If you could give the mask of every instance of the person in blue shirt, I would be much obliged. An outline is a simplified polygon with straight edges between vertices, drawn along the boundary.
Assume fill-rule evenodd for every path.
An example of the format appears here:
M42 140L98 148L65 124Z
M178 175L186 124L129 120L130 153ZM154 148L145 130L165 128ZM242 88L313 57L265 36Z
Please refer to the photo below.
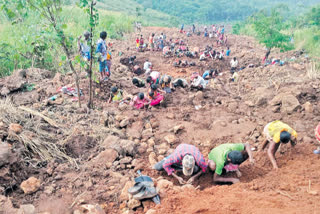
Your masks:
M229 47L227 47L226 56L230 56L230 53L231 51Z
M108 75L110 75L110 73L107 73L108 68L107 65L107 48L105 40L106 40L107 36L107 32L104 31L100 33L100 38L97 43L97 47L96 52L98 55L99 66L99 70L101 75L101 79L103 80L107 80L108 79Z
M224 34L225 29L223 25L222 27L221 32L221 34Z
M213 77L214 71L213 69L209 69L211 70L207 70L203 73L202 78L205 80L207 80Z

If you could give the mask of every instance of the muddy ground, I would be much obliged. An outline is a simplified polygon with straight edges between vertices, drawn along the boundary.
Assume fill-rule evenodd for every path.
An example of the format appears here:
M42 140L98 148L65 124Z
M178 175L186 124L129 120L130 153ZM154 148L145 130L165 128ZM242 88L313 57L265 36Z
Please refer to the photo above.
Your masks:
M138 52L134 50L136 34L126 35L124 41L112 41L113 60L111 81L95 84L94 110L90 110L85 107L88 99L88 80L85 73L81 73L81 88L84 94L81 108L67 95L56 92L59 87L73 84L73 74L61 75L38 69L18 70L12 76L0 80L1 103L0 132L1 149L0 156L0 213L49 213L53 214L76 213L269 213L320 213L320 184L318 167L320 163L319 156L313 154L316 144L313 130L320 120L319 103L320 82L309 68L309 58L295 51L284 53L274 50L270 56L288 60L284 66L275 65L263 67L260 63L266 50L251 37L228 35L228 41L231 51L231 56L222 60L209 60L200 63L198 59L182 58L197 63L194 67L175 68L172 64L176 58L164 58L161 52ZM185 143L197 145L206 157L212 148L225 142L249 142L255 150L253 154L257 162L252 166L247 162L239 168L242 172L241 183L230 185L218 185L212 183L212 172L203 175L194 184L181 187L173 178L151 169L152 164L171 153L178 144ZM131 79L134 75L129 68L120 64L120 57L137 56L136 62L142 66L146 58L153 63L154 70L176 77L183 77L188 79L193 72L202 72L209 68L218 69L221 74L208 88L201 92L179 89L167 97L166 105L147 110L134 110L131 106L110 104L106 103L112 84L133 95L139 92L147 92L147 88L139 89L132 86ZM282 146L276 156L280 170L274 171L265 151L260 151L263 139L262 132L264 126L269 122L278 119L286 122L298 132L298 144L293 149L288 145ZM150 201L139 202L132 199L125 191L130 187L138 169L153 178L159 189L162 204L156 206ZM168 38L183 39L191 49L213 44L216 50L226 47L217 47L214 40L200 36L187 37L178 33L178 29L158 28L144 28L142 33L146 39L153 32L157 34L164 32ZM241 81L234 83L229 82L231 75L229 62L234 55L238 58L240 66L245 68L239 72ZM34 183L21 184L30 177L36 178ZM30 91L24 89L26 84L34 84L34 89ZM48 101L48 97L58 94L56 101ZM27 107L31 112L18 107ZM41 157L43 151L50 151ZM21 124L20 128L11 124ZM254 68L247 68L252 63ZM201 105L197 111L195 107Z

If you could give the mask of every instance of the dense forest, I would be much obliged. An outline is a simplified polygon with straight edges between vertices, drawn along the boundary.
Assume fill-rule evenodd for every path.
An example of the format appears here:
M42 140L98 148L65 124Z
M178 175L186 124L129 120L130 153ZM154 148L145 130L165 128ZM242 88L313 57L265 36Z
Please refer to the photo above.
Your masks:
M186 23L198 22L199 23L226 22L243 20L252 14L262 9L276 7L288 7L286 16L295 15L306 11L309 6L319 3L319 0L303 0L299 1L293 0L271 0L267 1L263 0L235 0L233 1L221 0L155 0L134 0L147 8L151 8L179 18Z

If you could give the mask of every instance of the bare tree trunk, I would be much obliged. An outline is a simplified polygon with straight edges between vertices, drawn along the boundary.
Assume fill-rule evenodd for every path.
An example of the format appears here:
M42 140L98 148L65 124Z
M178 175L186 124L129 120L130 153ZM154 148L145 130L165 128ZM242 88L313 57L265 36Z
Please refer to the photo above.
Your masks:
M90 57L89 74L89 97L88 108L93 108L93 98L92 81L92 72L93 50L93 44L92 40L93 36L93 30L91 25L90 32L90 38L91 36L90 43ZM92 18L93 14L93 7L94 1L91 2L90 11L90 15Z

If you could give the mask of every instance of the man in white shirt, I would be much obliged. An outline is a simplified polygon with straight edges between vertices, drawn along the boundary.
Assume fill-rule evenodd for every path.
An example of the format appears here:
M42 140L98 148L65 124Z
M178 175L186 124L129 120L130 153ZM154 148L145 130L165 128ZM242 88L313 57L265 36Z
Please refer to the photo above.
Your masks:
M151 72L152 64L152 63L148 61L148 58L144 64L144 70L145 70L147 74Z
M207 83L199 74L198 76L194 78L191 84L191 87L194 88L201 90L205 88Z
M238 65L238 59L237 61L236 57L235 57L230 61L231 69L232 74L236 69Z

